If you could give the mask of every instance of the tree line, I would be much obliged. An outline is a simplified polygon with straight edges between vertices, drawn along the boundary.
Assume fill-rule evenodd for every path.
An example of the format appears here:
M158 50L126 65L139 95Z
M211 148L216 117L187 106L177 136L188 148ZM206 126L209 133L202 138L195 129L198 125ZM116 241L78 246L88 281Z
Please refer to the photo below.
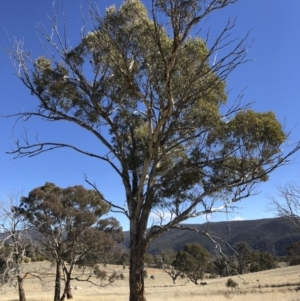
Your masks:
M108 205L95 190L88 190L81 186L61 188L52 183L45 183L45 185L34 189L26 196L14 200L12 196L8 203L1 202L0 207L0 281L1 285L17 283L20 301L26 301L24 281L28 275L39 278L43 284L43 277L47 276L49 271L40 272L24 268L28 262L47 260L55 264L54 301L60 301L73 298L71 286L71 281L88 281L98 286L92 279L99 278L102 287L108 285L118 279L124 279L123 274L118 275L114 273L108 277L107 273L100 267L109 263L119 264L126 268L130 263L130 253L121 249L117 244L122 242L124 238L122 228L115 218L102 218L110 210ZM218 256L214 256L198 243L187 243L181 251L165 250L158 254L145 253L144 260L145 266L163 269L171 278L175 285L177 277L186 278L197 285L207 273L210 278L244 274L276 268L279 259L267 253L256 250L252 250L246 242L239 242L232 250L234 255L228 256L221 251ZM288 254L285 259L290 265L300 264L299 253L300 243L293 243L287 249ZM81 268L83 273L79 276L73 276L74 268ZM146 268L143 272L143 277L147 277ZM63 289L61 292L61 282L63 282Z
M195 284L199 284L199 280L203 280L205 275L209 278L233 276L273 269L277 268L279 262L286 262L287 265L296 265L300 264L300 258L299 254L300 248L300 242L293 243L287 247L287 256L281 257L277 257L264 251L252 250L246 242L243 241L232 247L233 255L227 255L220 253L217 255L210 254L204 247L196 243L187 243L181 251L177 252L170 249L164 250L159 255L153 255L146 252L145 259L145 265L151 267L162 268L171 278L175 285L177 278L187 278L191 282Z

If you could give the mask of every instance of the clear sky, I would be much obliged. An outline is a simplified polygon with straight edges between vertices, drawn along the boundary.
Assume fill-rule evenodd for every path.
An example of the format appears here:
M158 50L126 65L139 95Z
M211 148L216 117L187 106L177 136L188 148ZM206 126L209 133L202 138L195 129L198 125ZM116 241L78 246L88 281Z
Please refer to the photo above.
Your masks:
M208 23L212 29L212 35L225 24L228 18L237 18L236 26L232 32L232 38L242 38L250 29L248 58L253 60L238 68L230 77L227 84L229 91L229 103L246 87L243 103L254 102L253 109L259 111L274 111L279 121L285 124L285 128L292 131L288 143L296 143L300 138L299 114L300 110L300 0L239 0L237 3L215 13L209 18ZM57 186L64 187L80 184L88 187L84 180L85 173L91 182L95 182L106 198L122 206L125 199L121 181L108 166L98 160L83 156L69 150L60 150L46 153L35 157L12 160L12 156L6 154L15 139L19 138L27 132L32 141L38 134L40 141L65 142L78 144L87 149L96 149L102 147L90 135L65 122L57 124L36 119L28 122L19 121L16 125L14 119L0 118L0 198L4 200L7 192L22 191L25 195L34 188L42 185L46 182L54 182ZM0 47L9 47L9 38L24 39L26 49L31 51L33 59L44 53L36 32L36 24L43 24L50 30L48 16L52 16L52 0L30 0L26 1L16 0L0 0ZM226 217L223 213L213 216L212 221L231 219L255 219L275 216L267 208L267 195L275 195L276 185L300 181L299 154L294 157L294 163L279 169L272 174L269 181L257 187L261 194L249 198L239 203L238 214ZM0 50L0 114L5 115L36 107L37 101L23 85L14 74L14 70L6 54ZM72 44L76 45L81 27L80 0L61 0L66 15L68 35ZM106 7L114 4L119 5L121 0L97 0L96 2L102 15ZM125 230L128 229L128 221L117 215ZM204 222L203 217L193 221L199 223ZM81 1L85 11L85 1Z

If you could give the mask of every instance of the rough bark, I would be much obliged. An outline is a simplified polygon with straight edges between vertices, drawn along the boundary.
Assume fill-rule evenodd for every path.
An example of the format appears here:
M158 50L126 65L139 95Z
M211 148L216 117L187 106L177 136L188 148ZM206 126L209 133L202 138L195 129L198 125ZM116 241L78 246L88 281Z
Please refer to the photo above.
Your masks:
M23 281L24 279L20 276L19 275L17 276L18 282L18 289L19 297L19 301L26 301L25 292L23 285Z
M131 231L130 238L131 243L130 254L130 278L129 276L130 294L129 301L146 301L144 281L144 256L148 247L147 243L141 234L145 231L140 230L138 231Z
M59 260L56 263L56 273L55 284L55 288L54 301L60 301L60 290L61 274L61 264Z

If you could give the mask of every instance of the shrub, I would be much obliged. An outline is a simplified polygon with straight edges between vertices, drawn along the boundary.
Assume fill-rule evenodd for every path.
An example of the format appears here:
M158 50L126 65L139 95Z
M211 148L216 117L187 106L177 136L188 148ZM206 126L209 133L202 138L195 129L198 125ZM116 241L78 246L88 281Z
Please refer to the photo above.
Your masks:
M118 276L115 270L110 276L108 280L109 280L110 283L114 282L117 278L118 280Z
M25 257L24 260L25 263L29 263L30 262L30 258L29 257Z
M126 277L122 274L124 273L120 273L119 278L122 280L126 279L124 278Z
M155 279L154 275L151 275L150 279L151 278L153 281Z
M238 285L238 283L237 283L233 280L230 278L229 278L226 283L225 285L229 288L231 288L232 289L237 287Z

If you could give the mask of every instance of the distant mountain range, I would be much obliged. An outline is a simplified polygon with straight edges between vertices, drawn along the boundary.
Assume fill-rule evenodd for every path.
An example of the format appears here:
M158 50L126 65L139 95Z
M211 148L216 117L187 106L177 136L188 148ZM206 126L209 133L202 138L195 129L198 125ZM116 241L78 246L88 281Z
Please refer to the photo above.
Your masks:
M270 219L248 220L242 221L212 222L201 224L186 224L186 226L195 228L201 231L206 231L235 247L239 242L244 241L248 243L251 249L267 252L277 256L282 256L286 255L286 250L287 246L294 242L300 241L300 229L296 228L291 222L283 218L272 218ZM218 254L214 244L205 236L189 230L182 230L172 229L163 234L150 245L148 252L154 255L159 253L165 249L172 249L176 251L182 250L186 243L198 243L205 247L211 254ZM129 232L125 232L124 248L129 248ZM233 251L223 243L220 243L224 252L229 254Z

